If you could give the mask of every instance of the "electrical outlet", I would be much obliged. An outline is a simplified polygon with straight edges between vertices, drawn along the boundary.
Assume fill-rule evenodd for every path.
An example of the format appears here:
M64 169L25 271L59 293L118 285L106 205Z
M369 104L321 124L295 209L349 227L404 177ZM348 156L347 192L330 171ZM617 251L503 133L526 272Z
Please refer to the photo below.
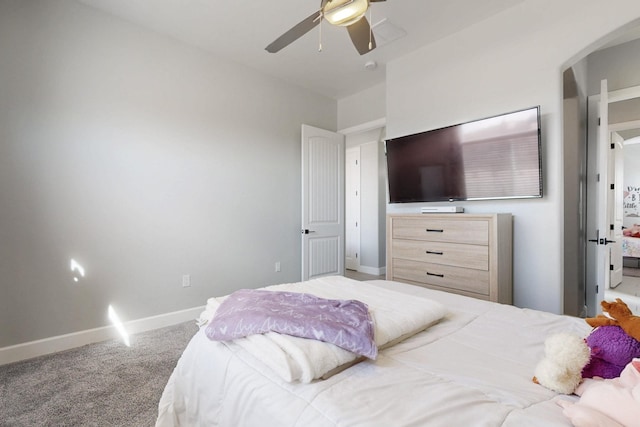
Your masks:
M182 276L182 287L190 287L191 285L190 275L186 274Z
M279 261L275 263L275 272L280 272L281 270L281 264Z

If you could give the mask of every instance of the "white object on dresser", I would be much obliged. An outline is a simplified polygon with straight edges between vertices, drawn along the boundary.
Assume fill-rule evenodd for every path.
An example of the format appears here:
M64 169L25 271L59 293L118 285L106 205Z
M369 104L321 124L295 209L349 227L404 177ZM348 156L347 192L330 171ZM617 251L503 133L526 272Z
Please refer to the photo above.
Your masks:
M513 220L511 214L429 214L390 214L387 218L387 280L398 281L501 303L512 304L513 300L512 262Z
M430 213L460 213L464 212L464 208L463 207L455 206L437 206L435 207L425 207L421 208L421 213L425 214Z

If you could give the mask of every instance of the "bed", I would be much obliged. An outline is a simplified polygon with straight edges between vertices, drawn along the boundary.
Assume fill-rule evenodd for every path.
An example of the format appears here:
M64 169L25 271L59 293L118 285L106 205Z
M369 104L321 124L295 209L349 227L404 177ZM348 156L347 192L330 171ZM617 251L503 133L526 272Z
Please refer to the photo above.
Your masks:
M627 260L634 265L628 265L638 269L640 266L640 237L623 236L622 248L623 252L623 257ZM627 263L624 264L627 265Z
M572 426L555 401L559 399L576 400L575 396L560 395L532 382L535 366L543 356L544 341L551 333L566 332L586 336L590 329L584 320L480 300L396 282L382 281L358 282L339 276L306 281L318 289L353 289L363 294L394 293L411 300L410 304L394 307L397 316L423 304L426 312L438 305L445 308L444 316L427 324L420 332L403 336L380 349L376 360L356 358L323 378L307 381L286 379L269 366L264 357L250 351L250 346L230 342L210 341L204 326L194 335L178 362L165 388L159 403L157 426L293 426L316 427L341 426L541 426ZM211 298L201 318L203 324L210 319L221 301ZM381 315L375 310L376 329ZM329 290L326 299L334 295Z

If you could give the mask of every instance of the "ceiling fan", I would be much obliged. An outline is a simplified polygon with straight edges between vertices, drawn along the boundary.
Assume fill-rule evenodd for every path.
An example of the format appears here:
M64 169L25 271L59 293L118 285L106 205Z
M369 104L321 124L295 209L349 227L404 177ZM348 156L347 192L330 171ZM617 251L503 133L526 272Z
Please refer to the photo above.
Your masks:
M370 7L369 3L387 1L385 0L321 0L320 9L318 10L286 32L265 48L269 53L274 53L279 51L301 37L319 24L324 19L334 25L347 27L348 32L353 43L360 56L376 48L375 41L369 23L364 15Z

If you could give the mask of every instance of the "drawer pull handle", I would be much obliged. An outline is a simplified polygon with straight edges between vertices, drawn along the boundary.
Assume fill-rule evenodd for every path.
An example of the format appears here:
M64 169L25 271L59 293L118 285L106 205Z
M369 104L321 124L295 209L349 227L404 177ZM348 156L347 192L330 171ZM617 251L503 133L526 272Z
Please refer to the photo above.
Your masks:
M442 255L445 254L441 251L433 251L427 250L426 253L429 254Z
M445 230L441 229L431 229L427 228L426 231L427 232L434 232L441 233Z
M434 276L443 278L444 276L444 274L439 274L427 272L426 274L429 276Z

